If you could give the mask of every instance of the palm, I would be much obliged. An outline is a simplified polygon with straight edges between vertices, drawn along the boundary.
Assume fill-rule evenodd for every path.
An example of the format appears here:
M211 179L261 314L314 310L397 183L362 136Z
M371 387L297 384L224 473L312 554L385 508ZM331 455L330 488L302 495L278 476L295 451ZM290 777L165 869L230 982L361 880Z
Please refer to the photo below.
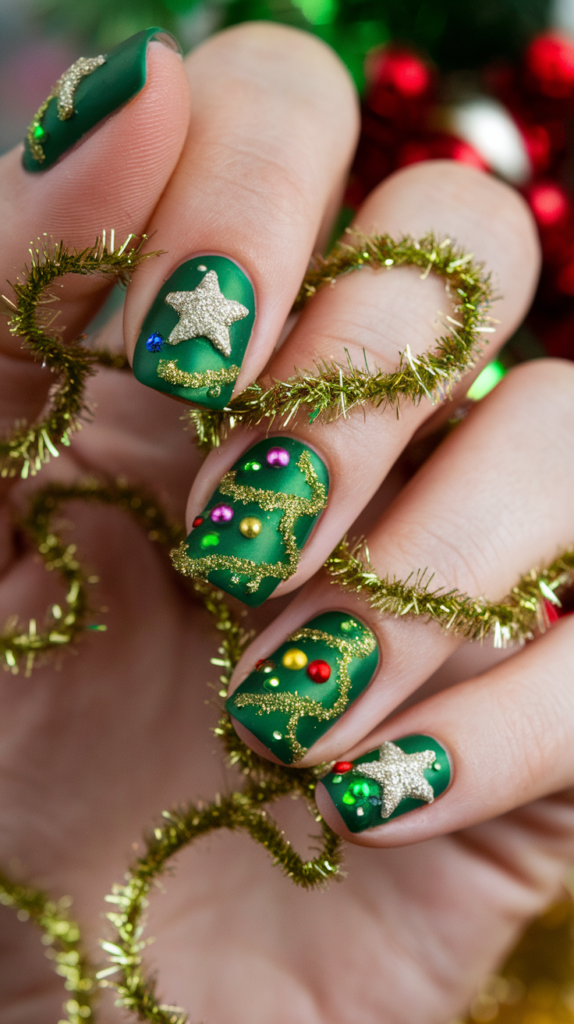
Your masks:
M188 1008L192 1019L213 1022L292 1022L411 1021L446 1022L464 1006L480 978L494 965L525 920L552 896L572 845L574 822L569 804L554 800L458 835L399 850L347 850L347 880L323 893L299 892L270 865L266 853L243 835L217 834L181 855L177 876L152 906L148 931L159 940L148 957L159 969L161 995ZM65 657L60 668L40 668L30 681L6 678L2 688L2 863L56 895L70 893L94 955L100 957L96 939L105 931L103 897L123 873L142 831L164 807L238 784L225 770L210 729L216 716L205 681L214 678L209 661L216 642L205 613L182 587L162 555L123 512L75 506L72 518L83 561L97 570L108 633L84 638L75 656ZM145 391L131 379L104 370L92 384L90 398L98 405L97 419L76 438L68 463L58 463L59 472L123 474L152 488L179 518L199 460L180 424L181 407ZM4 1024L57 1020L62 998L60 983L51 974L35 935L4 910L2 920L7 954L15 964L0 980L0 1002ZM29 556L23 556L3 579L0 600L6 616L18 600L21 615L36 614L54 598L53 582ZM292 803L279 817L301 849L312 824ZM102 1021L120 1019L108 1000Z

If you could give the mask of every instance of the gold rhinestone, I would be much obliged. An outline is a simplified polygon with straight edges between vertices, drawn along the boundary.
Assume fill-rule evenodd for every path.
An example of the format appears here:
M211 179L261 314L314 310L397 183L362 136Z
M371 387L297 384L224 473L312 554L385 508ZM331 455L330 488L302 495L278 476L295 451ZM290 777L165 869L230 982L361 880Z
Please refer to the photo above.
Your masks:
M295 648L291 648L285 652L282 658L282 663L285 668L295 671L304 668L308 661L307 655L302 650Z
M262 524L261 520L253 516L249 516L242 519L239 524L239 529L243 536L249 539L255 539L261 532L262 528Z

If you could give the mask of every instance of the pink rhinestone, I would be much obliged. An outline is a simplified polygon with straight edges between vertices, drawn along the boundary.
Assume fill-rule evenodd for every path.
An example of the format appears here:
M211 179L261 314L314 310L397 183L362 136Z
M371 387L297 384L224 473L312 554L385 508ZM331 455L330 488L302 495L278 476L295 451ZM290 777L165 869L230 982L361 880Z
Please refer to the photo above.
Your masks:
M289 465L290 460L290 456L287 450L281 447L272 447L267 453L266 460L269 465L276 468L283 468Z
M224 522L228 522L233 518L234 512L231 506L223 504L219 504L210 512L210 517L212 521L217 523Z

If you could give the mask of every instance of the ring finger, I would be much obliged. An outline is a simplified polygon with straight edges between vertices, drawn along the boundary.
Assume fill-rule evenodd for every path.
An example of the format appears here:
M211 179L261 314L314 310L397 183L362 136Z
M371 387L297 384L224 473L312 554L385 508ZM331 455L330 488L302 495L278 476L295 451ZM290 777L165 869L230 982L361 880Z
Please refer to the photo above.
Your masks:
M190 534L176 561L187 575L204 576L250 605L258 605L275 591L283 594L304 582L316 571L371 498L416 429L434 410L427 398L418 405L403 402L398 419L394 409L367 408L363 416L354 415L328 423L298 421L268 437L263 426L252 431L239 430L218 450L211 453L191 490L187 519ZM493 272L496 290L504 296L496 306L497 326L485 358L489 358L522 319L532 295L538 271L538 249L532 221L521 198L508 187L476 171L451 162L432 162L402 171L377 188L357 215L358 228L365 232L407 233L416 238L430 231L455 239ZM322 290L313 299L268 368L267 377L285 381L299 369L326 362L345 363L347 352L354 364L395 370L399 351L408 345L415 357L428 350L441 330L436 313L446 312L444 284L432 274L422 281L416 268L400 267L389 272L365 270L339 278L335 287ZM306 543L323 509L320 522Z

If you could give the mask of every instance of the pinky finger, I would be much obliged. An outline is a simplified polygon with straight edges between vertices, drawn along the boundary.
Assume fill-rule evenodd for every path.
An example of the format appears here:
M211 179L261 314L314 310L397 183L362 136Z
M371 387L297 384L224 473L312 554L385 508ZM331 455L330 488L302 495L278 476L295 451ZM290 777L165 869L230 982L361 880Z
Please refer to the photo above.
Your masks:
M568 617L517 655L484 674L437 694L387 721L352 750L345 753L316 789L319 812L338 834L362 845L385 847L415 843L472 826L574 785L574 659L574 617Z

